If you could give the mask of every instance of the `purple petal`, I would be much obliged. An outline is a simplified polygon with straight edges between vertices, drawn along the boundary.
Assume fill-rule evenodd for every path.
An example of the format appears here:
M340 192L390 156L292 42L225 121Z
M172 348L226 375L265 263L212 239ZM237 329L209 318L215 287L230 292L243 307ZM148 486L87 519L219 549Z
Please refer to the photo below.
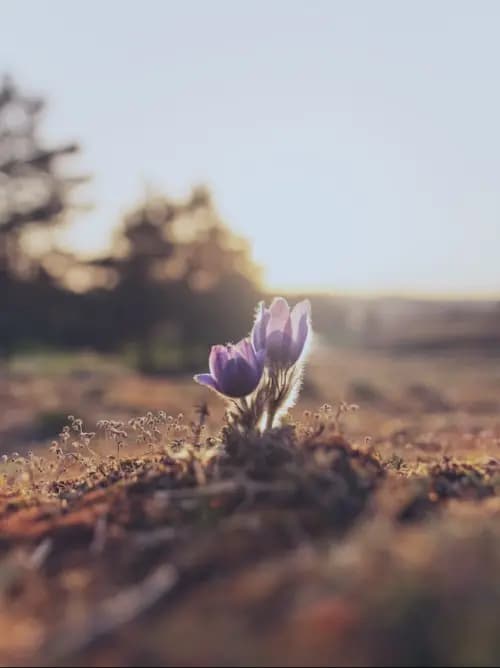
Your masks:
M219 381L223 372L224 366L227 361L229 357L229 352L226 346L220 345L214 345L211 349L209 359L209 368L212 376L218 381Z
M265 363L266 357L266 350L267 349L263 348L262 349L257 351L255 355L256 361L256 368L259 376L259 380L262 375Z
M309 318L311 314L311 305L309 299L305 299L295 305L292 310L291 313L292 324L296 324L304 315Z
M251 366L254 366L256 358L254 349L251 343L249 337L243 339L238 343L234 346L237 353L240 356Z
M268 332L279 329L283 331L290 316L290 310L287 301L281 297L276 297L271 304L269 311L270 311L270 319L268 327Z
M194 381L202 385L205 385L217 391L221 391L218 385L216 380L211 376L213 375L206 373L201 374L194 375Z
M291 324L286 326L286 332L277 330L270 333L267 340L267 355L271 363L273 363L287 367L294 363L290 359L290 352L292 345L291 328Z
M227 396L234 398L240 398L246 396L254 391L260 379L260 375L258 375L257 370L250 365L241 357L229 360L225 367L221 387L222 392Z
M311 309L309 300L303 300L294 307L291 314L292 332L292 336L291 359L292 357L295 363L302 353L310 331L310 315Z
M289 352L292 340L292 327L290 317L290 310L288 304L285 299L278 297L273 300L270 309L270 318L267 329L266 349L271 362L284 365L288 363Z
M265 308L264 302L260 302L258 308L255 321L252 330L251 335L253 347L257 351L265 348L266 344L266 333L270 317L270 313L269 309Z

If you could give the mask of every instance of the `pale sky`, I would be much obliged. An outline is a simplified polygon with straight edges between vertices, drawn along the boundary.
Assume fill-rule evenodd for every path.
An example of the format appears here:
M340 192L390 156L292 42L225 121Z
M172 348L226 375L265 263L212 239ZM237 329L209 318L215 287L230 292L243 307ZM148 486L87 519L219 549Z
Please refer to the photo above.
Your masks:
M226 222L253 241L255 258L265 266L267 282L272 288L320 288L351 292L482 294L500 292L500 2L493 0L363 0L251 0L85 0L0 0L0 71L11 72L23 88L49 96L45 128L48 139L79 139L83 149L79 165L95 175L85 194L96 206L67 232L66 241L83 250L102 250L122 212L134 204L147 182L174 195L186 194L194 183L207 183Z

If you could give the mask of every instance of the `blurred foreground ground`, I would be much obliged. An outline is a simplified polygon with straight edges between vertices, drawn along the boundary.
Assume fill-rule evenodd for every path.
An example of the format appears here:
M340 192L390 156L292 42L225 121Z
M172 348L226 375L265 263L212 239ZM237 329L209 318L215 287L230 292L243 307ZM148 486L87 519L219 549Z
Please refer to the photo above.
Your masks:
M497 665L500 654L500 357L471 351L449 355L395 355L318 347L310 361L302 398L293 415L302 423L289 458L286 433L267 443L240 444L214 478L209 459L139 456L140 451L122 451L123 462L101 464L93 485L72 480L52 486L53 499L41 501L28 492L4 493L0 507L0 663L24 665ZM69 413L84 419L89 428L101 417L124 419L161 409L190 421L194 405L209 399L209 428L216 432L221 420L221 403L189 379L143 378L108 360L85 356L78 359L18 359L1 373L0 442L4 453L48 446ZM361 406L334 429L315 429L323 417L303 417L303 411L344 400Z

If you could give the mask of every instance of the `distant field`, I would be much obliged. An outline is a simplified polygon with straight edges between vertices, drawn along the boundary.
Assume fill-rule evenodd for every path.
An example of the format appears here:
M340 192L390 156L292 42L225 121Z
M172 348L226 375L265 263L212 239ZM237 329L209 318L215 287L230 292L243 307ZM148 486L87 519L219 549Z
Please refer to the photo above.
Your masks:
M310 358L299 405L292 412L298 418L305 409L315 409L325 402L334 404L343 401L359 404L360 412L350 417L349 428L351 434L371 436L376 439L384 438L395 424L401 423L421 431L453 425L474 427L495 422L500 406L500 347L498 355L474 351L443 353L415 353L407 355L396 352L337 347L317 344ZM196 385L190 376L145 376L132 371L118 358L97 356L91 353L76 355L32 355L15 357L0 373L0 397L2 404L0 423L0 447L3 453L47 444L56 436L69 414L82 418L89 428L101 418L128 419L150 410L165 410L173 415L182 412L189 417L200 402L208 402L212 423L218 428L223 410L221 402L210 393Z
M117 436L94 441L83 465L37 469L33 458L3 464L3 493L0 497L0 662L4 665L369 665L497 665L500 650L500 355L469 352L441 355L374 352L317 346L310 360L301 401L292 413L297 426L261 439L230 438L220 451L222 408L217 399L187 378L149 378L136 374L114 360L90 356L17 359L0 374L0 440L2 453L33 451L57 463L48 448L69 414L82 418L88 431L102 418L123 420L127 436L117 452ZM171 424L152 416L135 432L127 420L160 409L173 416ZM197 406L208 400L207 430L199 432ZM360 408L335 419L335 407L343 400Z

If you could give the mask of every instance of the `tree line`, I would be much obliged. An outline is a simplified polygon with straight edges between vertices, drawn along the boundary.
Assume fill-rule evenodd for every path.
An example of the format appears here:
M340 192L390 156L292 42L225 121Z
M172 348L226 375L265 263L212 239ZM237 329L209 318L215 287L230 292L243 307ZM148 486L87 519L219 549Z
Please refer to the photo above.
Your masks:
M29 347L49 347L61 349L91 348L105 352L129 352L143 371L195 368L206 355L206 346L215 341L236 339L244 333L249 313L261 296L259 269L253 261L248 243L230 230L220 219L209 190L198 186L184 199L175 199L161 193L149 193L118 223L110 252L88 262L57 247L53 233L79 213L78 190L89 178L71 175L68 163L78 157L81 148L73 142L47 147L39 130L46 104L42 98L25 94L11 79L5 78L0 87L0 355L5 356Z

